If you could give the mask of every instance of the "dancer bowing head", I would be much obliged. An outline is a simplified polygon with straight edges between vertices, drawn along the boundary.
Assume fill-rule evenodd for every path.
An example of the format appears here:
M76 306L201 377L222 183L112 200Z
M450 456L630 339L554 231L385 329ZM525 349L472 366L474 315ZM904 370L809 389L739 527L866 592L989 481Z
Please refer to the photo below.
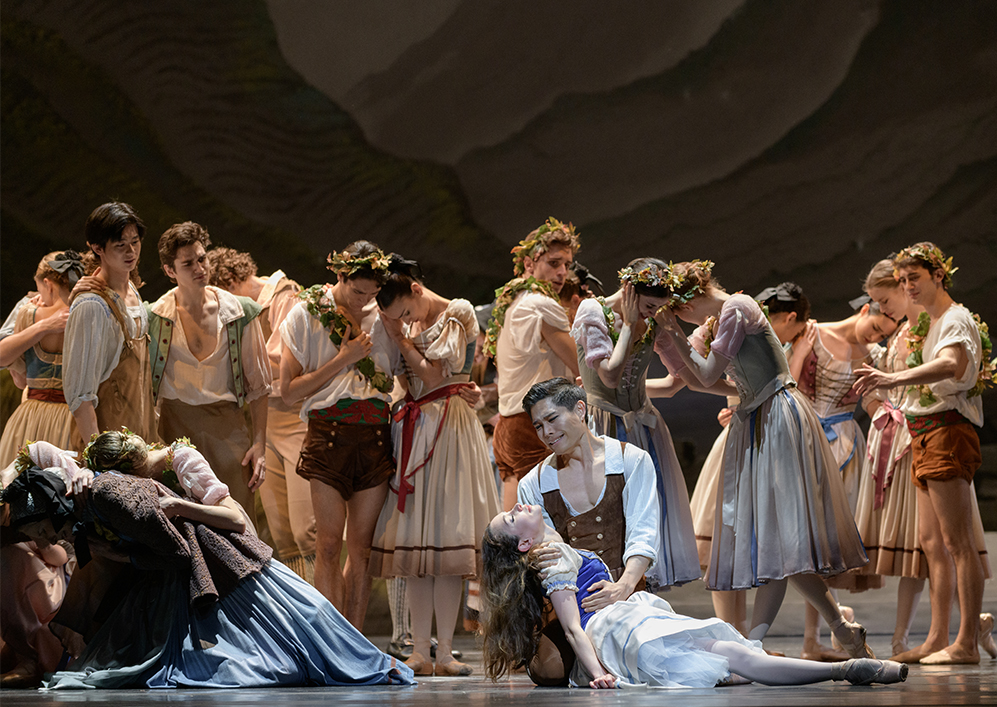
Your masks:
M658 344L684 375L690 375L706 387L715 384L725 372L736 385L740 404L732 419L724 451L723 509L716 519L707 585L712 589L742 589L758 586L750 638L762 639L780 608L787 579L820 611L845 649L855 658L871 653L865 644L865 629L844 619L822 578L864 565L867 560L850 511L836 463L819 420L805 396L796 389L783 348L762 309L750 296L727 294L712 275L713 263L708 260L671 264L653 275L666 292L664 297L641 296L641 311L653 314L662 331ZM693 338L701 338L705 355L692 348L675 317L700 326Z
M608 689L626 683L670 687L710 687L739 677L769 685L795 685L845 679L853 684L890 683L906 680L907 665L861 658L830 664L766 655L759 642L746 639L721 619L696 619L675 613L666 600L642 591L595 612L583 600L592 586L609 581L609 570L598 554L564 544L560 535L544 523L540 507L517 504L511 511L500 513L490 523L482 540L483 656L487 675L494 680L535 658L546 614L552 609L577 657L571 673L571 684ZM560 554L552 566L540 571L537 548L554 548Z
M389 259L375 244L361 240L329 256L329 269L336 273L336 282L311 286L300 293L301 302L290 311L281 325L280 386L282 399L289 405L301 403L301 417L308 425L296 472L310 481L316 524L315 586L359 629L363 623L371 587L368 565L373 532L387 492L387 481L394 471L389 420L389 407L398 353L384 327L373 299L385 281ZM343 571L339 566L345 528L348 560Z

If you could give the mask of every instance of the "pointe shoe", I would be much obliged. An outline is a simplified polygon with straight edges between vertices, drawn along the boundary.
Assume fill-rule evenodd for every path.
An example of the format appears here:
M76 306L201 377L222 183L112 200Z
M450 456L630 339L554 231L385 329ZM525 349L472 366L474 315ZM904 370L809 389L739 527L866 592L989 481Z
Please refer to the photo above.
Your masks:
M455 660L444 663L437 662L435 665L436 676L459 677L470 676L473 672L473 668L469 665Z
M876 658L873 652L866 642L866 629L859 624L848 622L843 617L831 627L833 633L842 629L849 631L850 635L846 640L839 639L842 649L853 658Z
M413 671L415 676L434 676L434 664L428 660L424 659L421 654L415 653L404 663Z
M997 644L994 639L993 635L994 623L994 616L990 613L982 613L980 616L980 633L978 641L980 647L988 653L992 659L997 657Z
M832 649L819 643L809 644L805 643L800 655L801 659L820 662L839 662L847 660L850 656L845 651Z
M852 607L841 605L839 604L838 606L842 616L846 621L851 623L855 621L855 613ZM839 651L843 651L844 649L832 631L831 640L832 648Z
M8 672L0 676L0 685L4 688L12 689L38 687L41 683L42 674L35 665L29 666L19 666Z
M906 664L882 660L864 659L853 659L840 663L835 663L832 667L831 679L836 681L845 680L854 685L869 685L874 683L887 684L906 681L909 669Z

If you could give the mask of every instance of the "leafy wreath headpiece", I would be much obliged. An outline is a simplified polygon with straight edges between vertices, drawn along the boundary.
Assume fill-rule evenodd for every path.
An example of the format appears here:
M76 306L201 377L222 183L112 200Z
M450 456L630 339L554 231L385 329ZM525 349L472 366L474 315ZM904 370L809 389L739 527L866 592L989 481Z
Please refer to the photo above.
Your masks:
M922 261L932 269L940 269L944 272L943 283L946 288L950 288L952 284L952 275L959 269L953 266L953 257L945 258L944 253L936 245L920 243L903 249L893 257L894 266L894 276L899 275L895 265L900 261L908 259L916 259Z
M525 274L525 266L524 262L527 257L534 259L546 251L549 246L549 234L558 231L562 231L568 235L576 238L573 250L577 252L580 247L577 243L577 233L572 223L565 224L552 217L548 217L547 221L511 250L514 263L514 274L519 277Z
M337 273L341 273L347 277L353 276L358 271L364 268L368 268L375 271L387 272L390 258L378 248L372 253L365 256L354 255L345 250L341 252L331 252L327 258L328 264L328 269Z

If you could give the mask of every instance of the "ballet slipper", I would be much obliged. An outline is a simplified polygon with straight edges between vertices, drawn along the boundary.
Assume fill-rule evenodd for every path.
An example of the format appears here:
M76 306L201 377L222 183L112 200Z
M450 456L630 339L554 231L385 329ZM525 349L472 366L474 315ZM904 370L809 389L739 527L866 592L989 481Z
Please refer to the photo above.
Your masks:
M417 676L434 676L434 664L418 653L414 653L405 663L413 672Z
M943 649L930 654L920 660L920 664L925 665L966 665L979 664L980 660L979 654L964 653L954 650L952 646Z
M473 673L473 669L470 665L454 660L443 663L437 662L435 665L435 671L437 676L454 677L460 677L469 676Z
M869 685L874 683L887 684L905 681L908 675L908 665L901 663L861 658L832 664L831 679L837 681L845 680L854 685Z
M901 639L894 638L891 645L892 656L898 656L908 651L909 648L907 636ZM896 660L896 658L891 657L891 660Z
M41 682L42 675L36 664L31 664L18 666L12 670L0 676L0 687L11 689L38 687Z
M994 616L990 613L982 613L980 616L980 623L979 646L985 650L990 655L991 659L997 658L997 644L994 639L993 635L994 623Z
M833 623L831 627L832 633L842 632L847 631L848 633L844 640L840 636L838 640L841 644L844 651L853 658L876 658L873 652L866 642L866 629L859 624L846 621L843 616Z
M890 660L905 663L919 663L921 659L935 651L923 644L914 648L902 652L891 657Z
M829 648L817 642L810 643L806 641L800 655L801 659L820 662L839 662L847 660L850 657L848 653L842 650L837 650Z

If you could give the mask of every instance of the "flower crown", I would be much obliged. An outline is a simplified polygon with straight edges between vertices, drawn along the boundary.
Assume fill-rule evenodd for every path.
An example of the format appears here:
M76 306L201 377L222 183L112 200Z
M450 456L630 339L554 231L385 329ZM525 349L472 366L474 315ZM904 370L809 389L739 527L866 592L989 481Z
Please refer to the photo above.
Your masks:
M666 284L667 271L653 264L649 264L643 268L638 270L628 266L618 271L618 276L621 283L639 284L654 287L664 287Z
M895 265L894 276L898 275L895 263L909 259L916 259L925 263L932 269L940 269L944 272L943 283L946 288L952 287L952 275L959 269L953 266L953 260L951 256L946 259L943 252L936 246L932 245L918 244L903 249L892 258Z
M517 277L525 274L525 266L524 262L527 257L532 259L540 255L548 249L548 234L558 231L562 231L570 236L577 237L577 233L572 223L565 224L552 217L548 217L547 221L511 250L514 263L514 272ZM574 245L574 250L578 251L578 246Z
M387 272L390 258L378 248L372 253L365 256L353 255L346 251L330 253L327 259L328 263L328 269L348 277L352 276L365 267L375 271Z

